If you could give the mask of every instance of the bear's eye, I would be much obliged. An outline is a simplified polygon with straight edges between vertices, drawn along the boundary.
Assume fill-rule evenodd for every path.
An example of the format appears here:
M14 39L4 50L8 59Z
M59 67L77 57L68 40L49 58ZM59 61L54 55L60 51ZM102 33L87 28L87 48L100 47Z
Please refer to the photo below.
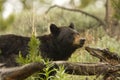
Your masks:
M72 36L75 34L73 33L69 34Z
M67 36L69 37L69 39L73 37L71 35Z
M67 37L71 40L74 38L74 33L72 33Z

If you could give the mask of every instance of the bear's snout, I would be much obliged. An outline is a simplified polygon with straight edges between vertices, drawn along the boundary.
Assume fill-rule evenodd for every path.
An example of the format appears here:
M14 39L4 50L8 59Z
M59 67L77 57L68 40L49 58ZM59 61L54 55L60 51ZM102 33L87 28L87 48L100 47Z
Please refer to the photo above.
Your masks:
M84 39L80 39L80 43L84 43L86 39L82 38Z
M80 38L80 35L75 35L74 38L73 45L77 47L82 47L84 44L86 39L84 38Z
M84 39L80 39L80 46L82 47L84 44L86 40L87 39L82 38Z

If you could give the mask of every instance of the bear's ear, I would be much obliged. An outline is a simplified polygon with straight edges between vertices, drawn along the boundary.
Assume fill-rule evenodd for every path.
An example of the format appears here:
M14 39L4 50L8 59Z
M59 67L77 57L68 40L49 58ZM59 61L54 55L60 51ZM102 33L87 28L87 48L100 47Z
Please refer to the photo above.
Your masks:
M70 23L69 27L73 29L74 29L74 24L72 23Z
M51 24L50 26L50 30L53 35L58 35L60 31L60 30L55 24Z

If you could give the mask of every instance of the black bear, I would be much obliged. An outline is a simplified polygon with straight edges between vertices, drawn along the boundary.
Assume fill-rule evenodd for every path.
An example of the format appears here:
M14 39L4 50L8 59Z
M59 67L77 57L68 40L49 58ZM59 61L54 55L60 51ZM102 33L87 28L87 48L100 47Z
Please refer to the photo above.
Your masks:
M47 58L54 61L59 60L67 60L76 49L82 47L84 45L85 39L80 37L79 33L74 29L74 25L71 23L68 27L64 26L60 27L58 27L54 24L51 24L50 27L50 31L51 33L47 35L40 36L36 37L40 40L41 43L39 48L41 52L41 55L44 59ZM19 54L19 52L20 50L22 54L24 57L27 53L28 55L28 42L30 41L30 37L26 37L10 34L8 35L1 35L0 38L0 48L1 52L0 57L0 62L5 62L9 64L12 64L13 66L12 61L14 62L15 60L13 59L17 56L14 56Z

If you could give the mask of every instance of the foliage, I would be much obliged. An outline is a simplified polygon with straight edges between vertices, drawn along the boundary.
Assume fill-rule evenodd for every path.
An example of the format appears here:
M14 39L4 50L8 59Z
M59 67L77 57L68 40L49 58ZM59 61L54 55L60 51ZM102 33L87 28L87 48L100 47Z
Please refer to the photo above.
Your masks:
M120 14L119 16L120 12L120 0L111 0L111 3L114 10L115 11L113 16L119 20L120 20Z
M91 4L96 2L96 0L81 0L81 3L80 8L83 8Z
M5 0L0 0L0 31L6 30L9 26L10 28L11 23L12 24L14 20L14 15L12 13L8 18L4 19L3 16L4 7L3 7L5 2L7 1Z
M47 67L42 70L44 71L37 74L44 76L43 78L39 76L35 78L38 79L42 80L46 80L55 79L53 78L55 77L50 74L56 72L56 69L53 68L53 64L52 63L51 65L49 60L45 61L44 62L44 63L46 66Z
M27 36L30 36L32 32L32 30L33 24L35 26L37 34L41 34L40 35L44 33L42 32L47 32L48 22L45 16L43 15L38 15L34 13L30 11L26 11L22 12L21 14L19 14L16 16L11 28L9 28L9 31L15 34ZM33 23L33 19L34 21L36 23ZM33 13L34 14L34 18L33 15Z
M16 17L14 22L11 28L10 29L11 32L15 34L25 35L25 36L27 35L28 37L31 33L32 29L32 21L33 19L35 23L34 24L34 25L36 29L37 35L40 35L44 33L49 33L46 31L50 31L47 29L49 29L49 25L52 23L54 23L59 26L63 25L68 26L72 21L75 25L75 27L78 31L82 32L80 31L84 31L89 28L93 28L98 27L96 26L100 24L95 20L85 15L78 13L71 12L63 10L56 8L55 8L47 14L37 15L39 14L34 13L34 18L33 16L32 18L33 14L32 12L26 12L28 11L23 12L17 16ZM95 16L100 15L99 17L102 19L104 19L103 15L100 14L103 14L103 9L99 9L99 12L93 11L92 14L93 12Z
M3 4L4 4L6 0L0 0L0 15L2 13L3 9Z
M21 1L23 5L23 9L26 10L30 10L34 9L35 5L33 4L37 2L39 5L43 5L48 4L46 5L51 5L52 0L28 0L30 1L26 0L19 0Z
M13 23L14 19L14 15L10 15L7 19L3 19L2 15L1 17L0 15L0 31L7 30L5 29L9 28L12 23Z
M55 70L57 71L56 78L55 76L54 80L66 80L69 79L65 76L62 76L67 74L65 74L65 70L64 66L59 66L59 70Z
M114 38L112 38L107 35L103 36L100 40L99 38L96 44L97 47L107 48L112 52L116 52L120 54L120 48L119 50L120 46L120 44L119 46L120 42L118 41Z
M42 60L41 55L40 57L39 53L40 55L39 48L40 41L37 39L36 38L33 34L28 44L29 48L28 51L29 49L29 54L24 58L22 55L22 53L20 53L18 58L16 59L18 63L22 64L22 65L33 62L41 62Z

